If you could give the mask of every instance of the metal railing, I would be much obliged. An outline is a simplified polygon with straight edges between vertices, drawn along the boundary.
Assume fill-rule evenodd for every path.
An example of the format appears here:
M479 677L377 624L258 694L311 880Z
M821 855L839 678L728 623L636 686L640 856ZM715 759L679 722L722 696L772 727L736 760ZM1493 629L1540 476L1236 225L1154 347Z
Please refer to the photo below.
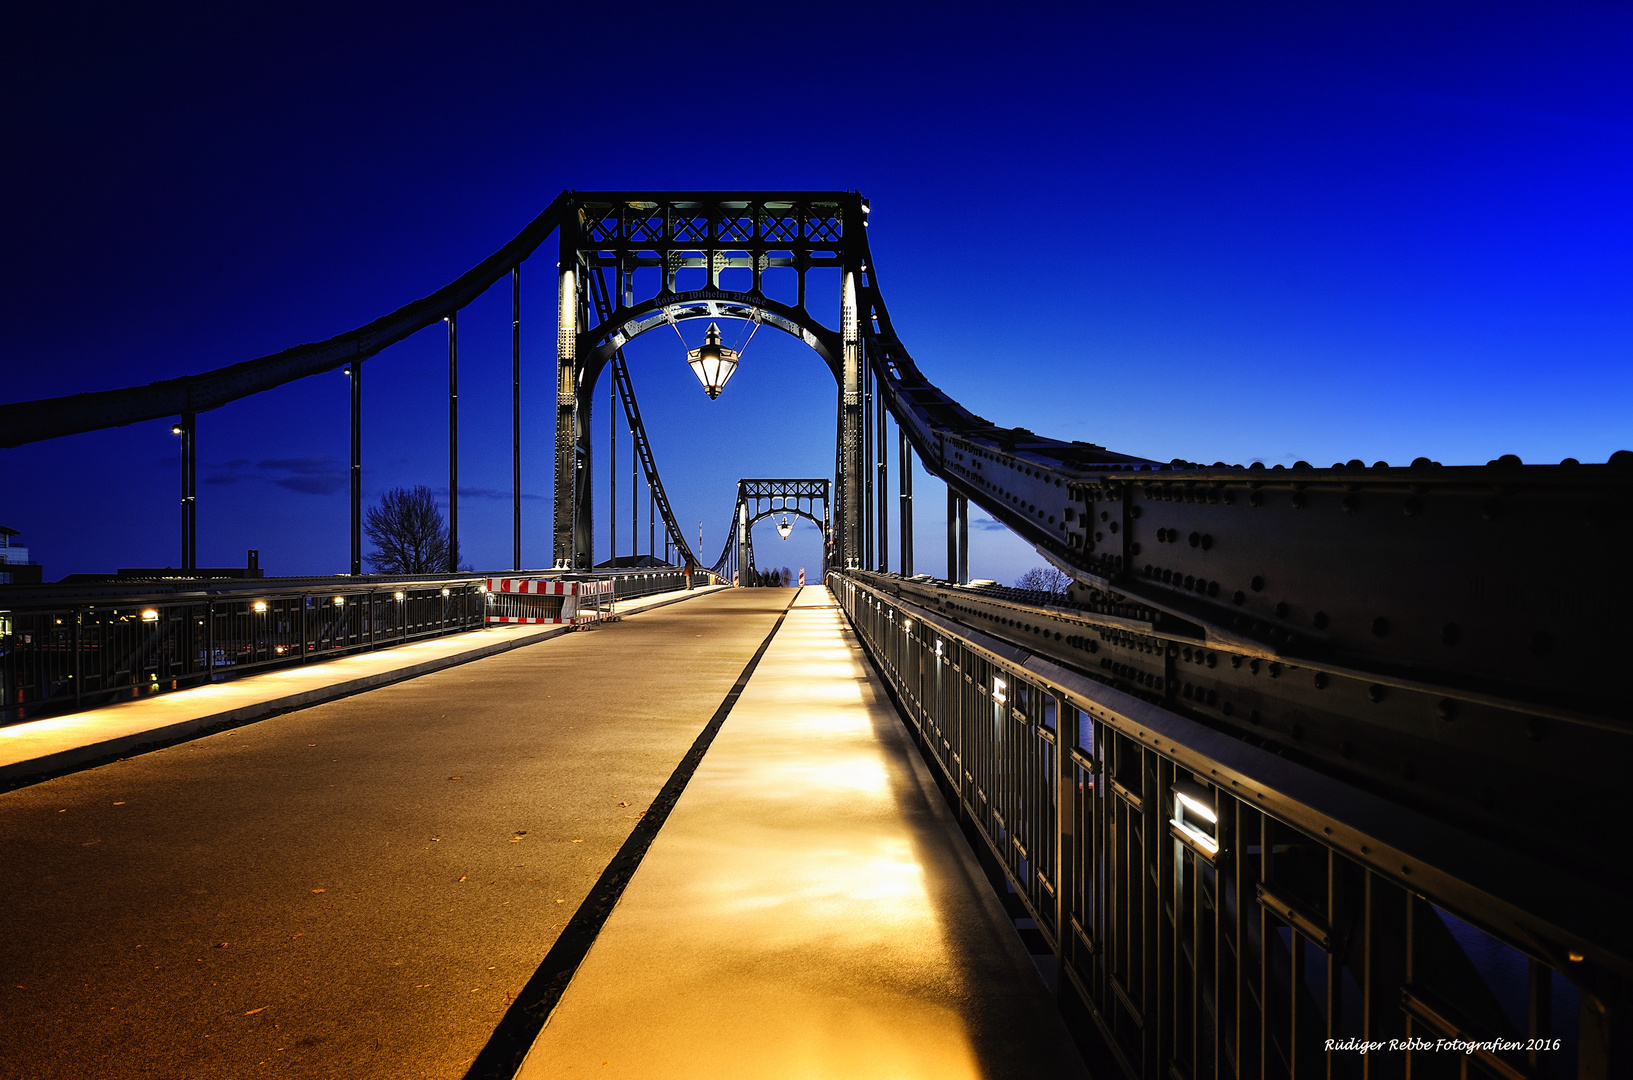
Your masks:
M0 723L18 722L45 713L89 707L290 665L324 660L414 640L480 628L484 609L480 577L461 575L437 578L287 579L33 588L0 598Z
M829 584L890 688L921 750L1013 915L1033 920L1054 966L1063 1013L1080 1018L1080 1042L1135 1078L1480 1076L1526 1078L1608 1075L1621 1052L1615 974L1585 959L1570 931L1516 909L1500 885L1537 869L1493 858L1501 848L1396 806L1040 657L1022 646L967 627L841 573Z
M364 577L148 582L68 586L13 587L0 594L0 725L129 699L483 627L488 602L482 588L487 575L463 574L432 577ZM628 599L687 587L683 569L659 568L581 577L613 580L615 598ZM563 576L548 570L530 576Z

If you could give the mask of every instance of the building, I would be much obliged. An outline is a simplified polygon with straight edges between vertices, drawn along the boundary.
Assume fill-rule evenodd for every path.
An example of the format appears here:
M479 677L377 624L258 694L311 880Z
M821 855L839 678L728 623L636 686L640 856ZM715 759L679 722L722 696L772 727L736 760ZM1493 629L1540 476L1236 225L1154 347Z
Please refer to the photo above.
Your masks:
M0 584L39 584L42 580L42 570L39 564L30 560L28 548L19 542L19 531L0 525Z

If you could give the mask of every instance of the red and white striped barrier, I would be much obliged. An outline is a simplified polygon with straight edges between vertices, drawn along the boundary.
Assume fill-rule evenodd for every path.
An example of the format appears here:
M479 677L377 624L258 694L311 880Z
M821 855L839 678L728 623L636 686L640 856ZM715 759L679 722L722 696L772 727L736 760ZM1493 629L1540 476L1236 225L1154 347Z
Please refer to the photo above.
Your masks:
M486 580L486 589L492 596L492 608L486 616L486 623L537 625L580 625L597 622L611 614L614 587L612 581L569 581L523 578L491 578Z

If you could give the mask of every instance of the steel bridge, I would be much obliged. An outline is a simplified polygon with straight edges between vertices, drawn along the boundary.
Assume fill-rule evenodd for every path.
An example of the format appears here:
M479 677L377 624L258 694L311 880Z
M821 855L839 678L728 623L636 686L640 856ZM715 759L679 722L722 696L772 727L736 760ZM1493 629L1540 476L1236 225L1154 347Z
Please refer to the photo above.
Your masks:
M1623 795L1633 724L1613 655L1614 628L1633 596L1623 565L1633 492L1633 452L1600 464L1334 462L1330 467L1156 461L990 423L953 400L927 379L896 333L867 242L868 204L857 192L565 192L508 244L443 289L347 334L181 379L0 407L0 444L10 446L140 421L172 420L185 435L197 413L322 371L350 370L353 408L352 573L361 574L361 377L365 361L416 331L446 322L449 362L451 524L457 537L457 327L461 308L508 278L514 302L515 569L521 569L521 264L555 236L556 345L553 569L591 570L592 399L603 368L636 446L632 480L647 484L650 553L659 521L678 565L701 570L666 498L623 353L635 336L692 319L743 319L804 341L835 377L835 467L829 479L743 480L715 575L753 567L751 525L775 512L801 515L824 529L827 583L870 656L993 882L1053 967L1058 1002L1091 1062L1132 1077L1472 1074L1510 1078L1633 1076L1633 951ZM1071 577L1065 595L968 584L967 509L972 501ZM948 511L946 579L916 573L911 481L915 462L945 485ZM1356 1057L1333 1040L1463 1039L1477 1048L1453 1059L1401 1047ZM806 274L815 267L839 271L839 325L812 316ZM1147 402L1102 397L1090 381L1074 388L1087 410L1172 407L1160 384ZM193 490L183 480L183 562L193 566ZM768 297L765 275L793 271L794 301ZM631 485L631 548L637 547L638 487ZM726 271L747 272L747 289L724 288ZM677 288L686 271L704 271L703 288ZM900 541L892 572L891 502ZM892 440L899 483L888 490Z

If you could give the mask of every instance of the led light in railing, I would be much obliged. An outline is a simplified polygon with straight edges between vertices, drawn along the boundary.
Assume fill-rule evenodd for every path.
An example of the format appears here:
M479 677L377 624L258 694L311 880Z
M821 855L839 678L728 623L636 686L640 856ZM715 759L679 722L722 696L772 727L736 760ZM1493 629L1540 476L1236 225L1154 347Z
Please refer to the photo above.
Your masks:
M255 613L266 613L268 606L264 600L258 600L253 603L252 608Z
M913 625L911 620L904 620L903 625L904 633L910 633Z
M1217 816L1214 809L1192 795L1185 792L1175 790L1175 797L1183 804L1188 812L1194 813L1199 817L1210 823L1217 823Z
M342 607L345 603L345 598L342 596L337 596L333 598L334 607Z
M441 595L445 597L449 596L451 594L451 590L445 586L441 591Z
M159 617L158 612L154 609L146 609L141 612L141 618L143 622L157 622Z
M397 591L394 595L394 599L400 602L405 599L405 593L401 591Z
M1002 704L1006 703L1008 699L1006 695L1007 685L1006 681L1000 678L994 677L993 682L993 692L992 697L995 704Z
M1186 823L1176 818L1171 820L1171 824L1206 853L1210 855L1218 854L1219 846L1216 839Z
M935 655L940 659L943 655L944 644L941 639L937 639L935 647Z

